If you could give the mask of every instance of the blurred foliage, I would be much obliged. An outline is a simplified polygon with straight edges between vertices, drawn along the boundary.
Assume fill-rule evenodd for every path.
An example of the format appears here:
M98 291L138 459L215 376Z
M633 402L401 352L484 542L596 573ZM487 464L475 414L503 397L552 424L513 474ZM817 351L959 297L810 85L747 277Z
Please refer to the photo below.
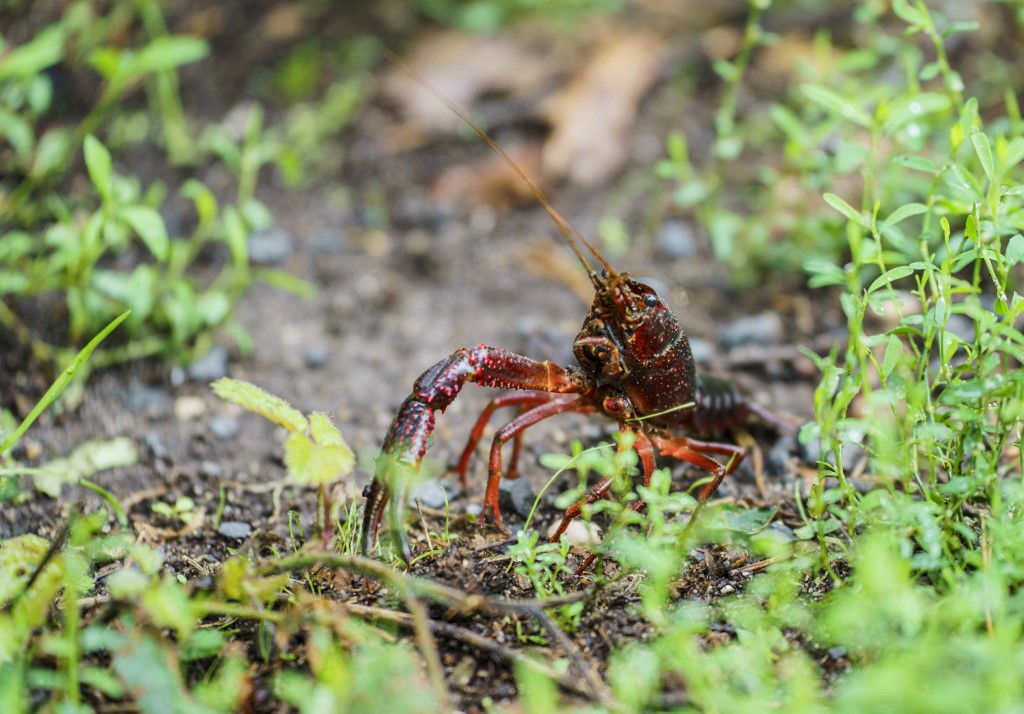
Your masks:
M493 32L521 18L532 15L540 15L546 20L568 24L594 13L611 13L623 8L626 0L412 0L413 4L426 15L439 22L460 27L473 32Z

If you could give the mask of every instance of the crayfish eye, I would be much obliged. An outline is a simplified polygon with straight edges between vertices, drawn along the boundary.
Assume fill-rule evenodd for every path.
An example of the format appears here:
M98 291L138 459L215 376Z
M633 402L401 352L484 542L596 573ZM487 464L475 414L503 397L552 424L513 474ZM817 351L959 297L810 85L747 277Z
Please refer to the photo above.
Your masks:
M644 297L644 302L647 307L655 307L658 303L658 298L654 295L648 295Z

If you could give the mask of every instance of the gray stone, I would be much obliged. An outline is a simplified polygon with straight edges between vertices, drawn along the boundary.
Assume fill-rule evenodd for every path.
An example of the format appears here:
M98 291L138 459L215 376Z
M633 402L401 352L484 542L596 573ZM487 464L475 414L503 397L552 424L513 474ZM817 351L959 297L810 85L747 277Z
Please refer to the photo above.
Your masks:
M697 253L698 245L694 232L689 222L675 217L664 222L659 229L657 240L657 247L660 254L667 258L678 259L689 257Z
M442 480L431 479L415 485L411 493L410 502L417 502L425 507L435 509L444 509L446 502L449 503L460 496L462 491L461 487L456 483L450 482L446 479Z
M311 369L318 369L323 367L326 363L330 354L328 346L322 342L317 342L308 346L304 355L304 361L307 367Z
M504 513L510 509L522 518L528 517L536 500L536 496L529 482L521 478L512 480L506 479L502 480L499 486L499 507Z
M253 529L250 523L239 521L222 521L218 528L218 533L224 537L239 540L243 540L249 536Z
M249 239L249 258L252 263L258 265L273 265L283 263L293 253L293 241L289 232L279 228L270 228L270 229L251 235Z
M188 377L195 382L211 382L226 376L228 372L228 351L220 345L215 345L206 353L194 361L187 368Z
M239 428L238 420L234 417L228 414L221 413L211 417L208 423L208 431L216 438L225 441L233 439L237 435Z
M727 350L747 345L757 345L764 346L776 343L781 335L783 327L781 318L775 312L763 312L738 319L721 327L718 332L718 343Z
M691 353L695 362L703 364L708 364L713 362L717 354L716 348L710 341L694 337L689 337L688 339Z

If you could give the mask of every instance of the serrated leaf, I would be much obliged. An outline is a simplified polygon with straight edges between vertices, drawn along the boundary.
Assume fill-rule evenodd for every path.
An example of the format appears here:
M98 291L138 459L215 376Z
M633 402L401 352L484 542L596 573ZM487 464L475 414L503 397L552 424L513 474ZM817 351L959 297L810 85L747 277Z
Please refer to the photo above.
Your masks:
M284 400L250 383L225 377L217 380L210 385L218 397L261 415L291 432L304 434L308 427L307 419L297 410Z
M166 262L169 250L169 240L164 220L156 210L148 206L142 205L133 205L121 208L118 215L132 227L158 261Z
M827 203L854 223L866 228L867 224L861 213L854 208L843 199L835 194L827 193L823 197Z
M104 200L110 199L113 172L111 155L104 145L92 135L87 135L84 140L84 158L91 181Z
M78 445L65 457L51 460L41 465L38 472L33 473L34 484L37 489L54 498L58 497L65 484L77 481L82 478L87 478L98 472L114 468L130 466L138 462L138 452L132 440L127 437L116 437L111 439L88 441Z
M329 416L321 412L313 412L308 415L310 427L310 434L313 440L316 444L324 446L329 445L346 445L337 427L334 425Z

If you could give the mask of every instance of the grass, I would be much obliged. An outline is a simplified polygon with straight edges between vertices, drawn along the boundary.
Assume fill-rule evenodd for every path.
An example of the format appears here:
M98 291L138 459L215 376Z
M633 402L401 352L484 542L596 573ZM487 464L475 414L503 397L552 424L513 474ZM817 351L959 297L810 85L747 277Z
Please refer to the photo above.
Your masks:
M1024 256L1021 168L1024 128L1013 92L959 73L946 41L974 29L948 20L922 3L898 1L889 9L867 2L856 8L857 45L840 46L820 32L813 46L831 61L806 66L790 95L743 113L736 97L764 45L779 40L763 30L775 8L753 2L738 56L715 67L723 86L712 153L700 163L680 133L668 139L666 158L655 168L680 206L691 207L740 283L773 271L803 269L813 289L838 298L847 323L844 338L826 355L810 354L822 375L803 440L820 442L826 458L807 497L794 493L804 523L790 540L768 526L775 512L722 507L706 510L693 531L683 529L694 499L671 489L667 472L657 472L649 490L631 483L632 465L598 450L545 459L551 469L586 467L618 474L614 498L584 510L585 519L601 513L607 528L598 553L640 578L633 614L650 628L647 638L616 647L592 704L560 703L573 662L513 659L524 710L744 712L1015 711L1023 704L1024 627L1022 517L1022 299L1015 282ZM98 697L131 702L141 710L236 711L256 684L299 711L442 711L450 707L425 602L450 610L491 607L520 624L520 640L540 643L581 626L591 603L564 600L576 592L564 544L548 547L527 533L512 551L517 569L552 613L484 599L357 557L351 512L331 545L285 553L252 545L232 554L206 582L182 582L162 569L163 555L120 526L115 509L74 514L50 541L27 535L1 542L0 711L87 711ZM97 30L87 36L77 9L32 41L32 53L8 53L3 61L5 159L23 178L3 199L17 222L0 248L0 271L45 277L6 294L25 298L56 291L68 297L69 341L94 334L128 304L133 310L123 354L176 353L225 320L252 277L244 252L245 236L267 220L253 201L256 172L271 155L261 113L252 113L243 140L232 144L211 128L206 146L238 176L238 196L225 208L197 181L182 185L199 218L192 237L168 236L159 214L160 192L114 170L116 158L97 136L118 115L114 106L130 85L143 83L156 106L169 161L194 161L182 143L175 70L204 50L163 35L152 5L137 4L148 38L125 68ZM46 139L37 122L51 98L41 74L76 43L92 48L106 83L105 100L81 123ZM330 423L275 404L269 411L288 429L293 479L321 487L337 477L315 454L341 447ZM730 592L705 601L676 599L673 591L712 543L726 543L758 566ZM383 629L380 611L339 611L324 576L326 567L384 585L400 613ZM222 282L199 288L186 270L206 241L223 241L234 258ZM81 148L91 184L88 196L61 194L60 167ZM304 97L315 51L289 58L279 80ZM736 211L729 167L740 161L761 161L755 185L743 186L744 210ZM131 248L147 258L130 276L107 276L101 257ZM353 80L324 121L326 135L345 123L360 101ZM98 597L107 610L98 623L82 618ZM4 436L2 454L22 436L31 419ZM637 496L649 503L643 518L623 506ZM243 635L255 629L256 654L245 652ZM798 192L800 201L779 202L780 186ZM54 202L37 200L44 187L57 187ZM845 463L852 443L867 461ZM394 643L397 627L412 633L409 643ZM167 505L168 517L181 518L190 509ZM21 468L8 457L3 475ZM594 593L610 587L597 575Z

